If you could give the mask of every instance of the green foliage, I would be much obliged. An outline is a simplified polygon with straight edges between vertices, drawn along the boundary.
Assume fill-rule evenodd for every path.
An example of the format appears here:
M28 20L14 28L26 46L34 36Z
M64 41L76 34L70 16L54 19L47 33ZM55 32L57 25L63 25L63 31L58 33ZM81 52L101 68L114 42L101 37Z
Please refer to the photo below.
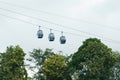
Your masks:
M1 61L0 70L0 80L27 80L27 74L24 64L24 58L25 54L23 50L18 46L12 47L14 46L10 46L9 48L8 46L6 52L2 53L1 54L1 59L0 63Z
M71 76L69 74L68 66L66 65L70 62L68 60L72 57L68 56L70 57L61 56L63 55L54 54L51 49L47 49L44 51L43 51L40 49L34 49L31 53L30 51L30 56L32 57L27 60L31 61L35 63L35 66L31 66L30 64L30 69L34 71L35 69L39 70L35 73L34 78L36 80L47 80L45 79L50 80L63 80L63 79L67 80L71 80Z
M27 80L34 80L30 77L27 77Z
M120 53L118 52L114 52L113 51L112 56L114 59L115 60L114 65L111 69L110 72L111 70L110 76L111 74L110 80L115 80L113 79L118 80L120 80Z
M0 80L33 80L31 79L38 80L120 80L120 53L118 52L114 52L99 40L100 39L94 38L89 38L83 42L83 45L81 45L76 53L72 54L69 56L65 56L58 54L54 54L51 49L47 49L44 51L43 51L40 49L35 49L31 52L30 53L30 58L26 60L30 61L29 69L35 72L34 77L34 78L27 77L27 72L25 68L24 61L25 54L23 50L18 46L12 47L14 46L7 47L7 49L4 53L0 53ZM31 64L32 61L35 65Z
M114 60L111 55L112 51L112 50L105 45L99 40L95 38L91 38L87 39L85 42L84 40L82 47L81 45L77 52L73 55L72 60L70 64L71 67L73 67L73 74L76 78L80 80L80 79L83 80L109 80L109 77L110 69L114 64Z
M32 66L30 65L29 67L33 72L36 68L38 70L37 73L34 74L34 79L39 80L45 80L45 76L42 70L43 68L44 61L50 56L54 54L51 49L47 49L44 51L43 51L40 49L35 49L31 52L30 53L30 57L32 57L26 60L33 62L35 65L36 66Z
M43 70L46 76L46 80L70 80L70 77L68 73L68 69L66 68L68 68L66 62L65 64L66 58L66 57L62 55L57 54L50 56L44 63Z

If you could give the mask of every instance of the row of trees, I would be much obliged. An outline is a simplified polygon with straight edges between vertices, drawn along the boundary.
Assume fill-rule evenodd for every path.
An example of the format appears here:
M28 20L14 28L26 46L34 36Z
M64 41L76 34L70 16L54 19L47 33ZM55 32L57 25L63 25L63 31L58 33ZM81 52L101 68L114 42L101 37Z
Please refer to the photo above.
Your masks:
M25 80L29 79L36 80L120 80L120 53L112 51L112 49L108 47L99 40L100 39L94 38L90 38L86 40L83 43L74 54L68 55L70 56L63 55L59 53L58 54L54 53L51 49L47 49L44 51L40 49L35 49L31 52L30 53L30 57L25 60L29 61L29 62L34 64L34 66L30 64L29 65L25 65L24 63L25 59L24 60L25 55L24 51L18 46L12 47L14 46L7 47L7 48L6 52L2 53L0 53L0 80ZM25 67L34 72L35 73L33 77L32 78L28 78L26 69L25 68ZM28 64L27 62L26 64Z

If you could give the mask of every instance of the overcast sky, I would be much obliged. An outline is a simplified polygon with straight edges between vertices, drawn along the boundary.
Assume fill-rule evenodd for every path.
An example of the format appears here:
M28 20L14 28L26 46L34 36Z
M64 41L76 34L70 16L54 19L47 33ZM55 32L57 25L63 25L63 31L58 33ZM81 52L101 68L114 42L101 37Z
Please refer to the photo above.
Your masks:
M120 0L0 0L0 52L4 52L5 51L7 46L14 45L20 45L28 55L29 53L27 52L31 51L35 48L40 48L44 50L44 49L49 48L53 49L56 52L61 51L65 54L70 54L76 52L77 50L84 40L90 37L96 37L100 39L101 39L101 41L107 45L115 51L120 51L120 22L119 24L120 18ZM65 35L67 39L67 43L65 45L61 45L59 42L59 38L62 34L60 32L54 31L54 29L75 34L79 34L79 36L77 35L72 35L65 33L63 34ZM48 39L48 35L50 31L49 29L46 29L43 27L52 28L56 38L54 42L49 42ZM37 39L37 38L36 34L38 29L38 25L42 26L41 28L44 32L44 38L42 39ZM55 23L63 26L60 26L49 23L50 22ZM32 17L36 17L38 19L35 19ZM70 28L74 28L74 31L73 29L71 30ZM32 18L31 18L27 16L31 16ZM41 21L44 20L48 22ZM29 24L30 23L34 24L33 25ZM28 15L26 16L22 16L24 15ZM20 14L15 14L18 13ZM27 24L26 21L28 22ZM33 74L28 74L31 75Z
M109 46L111 48L115 51L120 51L120 36L119 38L120 32L120 22L119 24L120 18L120 0L0 0L0 47L0 51L5 51L6 47L12 45L19 45L27 52L31 51L35 48L42 48L40 49L50 48L57 52L58 51L63 51L65 55L66 54L70 54L76 52L77 50L84 40L90 37L96 37L102 40L102 42ZM54 42L49 42L48 39L49 30L44 28L45 27L59 30L62 31L78 34L81 36L72 35L65 33L63 34L65 35L67 39L67 43L65 45L61 45L59 42L59 38L61 34L60 32L57 32L53 30L54 33L56 38ZM63 27L39 20L38 20L14 13L14 12L7 11L3 10L6 9L24 14L30 16L34 17L62 25L79 30L81 31L75 31L74 30L66 29L66 27ZM36 33L38 29L38 25L42 26L41 28L44 32L44 38L42 39L37 39ZM4 16L1 16L1 14L4 15L12 17L33 23L34 25L29 24L18 20L9 18ZM75 19L69 19L65 17L70 17ZM79 32L82 31L87 33L85 33ZM43 13L45 12L43 11L47 12L49 13ZM95 34L93 35L88 35L90 34ZM57 16L60 15L62 16ZM107 40L105 39L108 38ZM112 41L110 40L113 39Z

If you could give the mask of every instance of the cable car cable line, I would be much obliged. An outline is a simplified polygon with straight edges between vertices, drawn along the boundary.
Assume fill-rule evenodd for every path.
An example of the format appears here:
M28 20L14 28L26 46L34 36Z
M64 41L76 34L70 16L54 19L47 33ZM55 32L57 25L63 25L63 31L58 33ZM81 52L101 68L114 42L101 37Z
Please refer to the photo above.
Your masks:
M27 15L14 11L8 9L0 8L2 10L13 13L25 16L26 17L32 18L33 19L42 21L48 23L53 24L57 26L71 30L83 33L91 36L95 36L101 38L108 40L110 40L115 41L120 43L120 41L118 41L104 37L91 33L87 32L77 29L70 27L59 24L49 21L45 20L35 17Z
M95 34L90 33L83 31L73 28L59 24L49 21L41 19L40 19L36 17L29 16L18 12L6 9L0 8L2 10L10 12L21 15L28 17L33 19L38 20L52 24L62 27L68 29L73 30L78 32L82 32L82 33L96 36L101 37Z
M0 15L8 18L20 21L25 23L30 24L34 26L39 26L39 25L32 23L31 22L20 19L13 17L5 15L0 13ZM82 36L82 35L74 33L72 33L64 31L64 33L65 33L76 36ZM57 32L61 32L61 31L56 29L51 29L53 30ZM44 27L46 26L43 27L41 28L50 29L52 28ZM86 35L86 37L87 37L87 36Z
M66 16L60 15L53 13L41 10L38 10L33 8L25 7L27 6L18 5L11 3L3 1L0 0L0 4L1 3L15 7L22 8L28 10L39 12L43 13L54 16L62 17L62 18L71 20L75 21L80 22L80 21L88 24L92 24L97 25L96 27L100 26L101 27L110 29L118 31L120 31L120 29L118 28L113 27L115 26L110 26L96 23L94 22L90 22L87 20L78 19Z
M0 15L5 17L13 19L26 23L30 24L34 26L39 26L39 25L32 23L31 22L20 19L13 17L5 15L0 13ZM104 40L118 44L120 44L120 42L118 41L106 38L103 38ZM64 31L64 33L70 34L76 36L80 36L82 35L78 34L67 32ZM62 32L60 30L52 29L52 30L59 32ZM46 27L42 27L46 29L51 29L51 28ZM87 35L89 35L88 33Z
M38 26L38 25L32 23L24 20L12 17L8 16L5 15L0 13L0 15L5 17L13 19L26 23L36 26ZM49 40L50 41L54 41L55 38L53 33L51 31L52 29L44 27L44 28L49 29L50 29ZM42 26L39 26L39 30L38 29L37 34L39 39L42 38L43 38L43 32L40 28ZM59 32L57 31L61 32L59 30L55 30L55 29L53 30ZM71 33L70 34L74 35L76 34ZM65 44L66 43L61 43L61 44ZM66 33L68 33L67 31ZM60 41L62 42L62 40ZM77 34L77 36L78 36L78 35Z

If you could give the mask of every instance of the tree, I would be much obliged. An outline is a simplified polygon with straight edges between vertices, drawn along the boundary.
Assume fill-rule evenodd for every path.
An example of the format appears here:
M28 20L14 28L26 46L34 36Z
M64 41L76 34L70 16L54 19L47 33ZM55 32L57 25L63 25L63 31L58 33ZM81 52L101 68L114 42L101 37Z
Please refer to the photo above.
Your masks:
M120 80L120 53L119 52L115 52L115 50L112 54L112 56L114 59L115 60L114 65L111 69L111 73L110 80Z
M81 45L77 52L73 55L72 60L69 65L73 68L73 69L72 73L75 78L76 76L76 79L81 80L79 79L84 80L109 80L110 75L109 75L111 67L114 65L114 60L111 55L112 51L111 48L109 48L98 39L96 38L90 38L84 41L82 47Z
M1 54L1 59L0 64L1 62L0 69L0 80L27 80L27 72L24 65L24 60L25 54L23 50L18 46L12 47L14 46L10 46L9 48L8 46L6 52L2 53Z
M68 72L68 67L66 63L66 59L67 59L65 56L57 54L50 56L44 63L43 69L44 73L46 76L46 80L71 80L71 78Z
M27 77L27 80L34 80L30 77Z
M39 80L45 80L45 76L42 70L43 68L44 61L50 56L54 54L51 49L47 49L44 51L43 51L40 49L35 49L31 52L30 53L30 58L28 59L27 60L34 63L35 65L34 66L30 65L29 64L29 69L30 69L35 72L36 72L34 75L34 79ZM37 68L37 72L33 70L36 70Z

